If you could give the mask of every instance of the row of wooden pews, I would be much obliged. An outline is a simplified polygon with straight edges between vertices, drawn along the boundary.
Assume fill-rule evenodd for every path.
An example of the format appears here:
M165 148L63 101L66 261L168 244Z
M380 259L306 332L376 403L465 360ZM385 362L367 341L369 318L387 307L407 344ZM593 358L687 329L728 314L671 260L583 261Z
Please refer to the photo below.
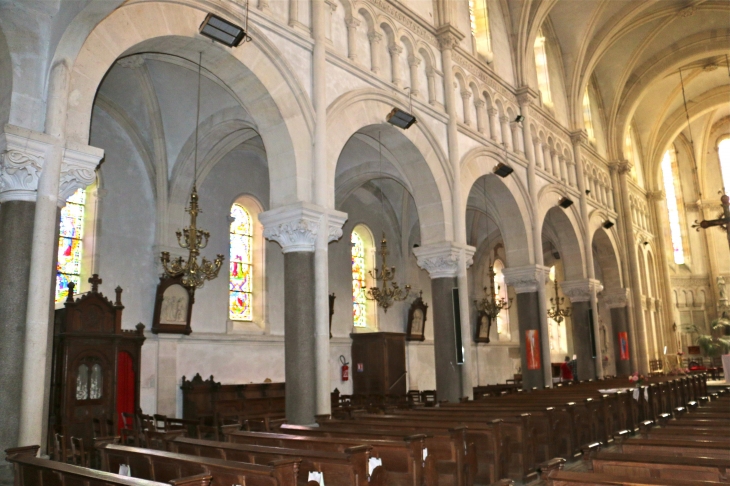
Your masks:
M691 401L688 407L678 407L673 414L662 414L658 424L650 420L642 423L641 435L629 438L628 430L615 437L619 444L615 451L601 451L601 444L594 444L586 448L583 456L590 472L565 471L563 459L555 459L542 465L544 479L548 485L557 486L580 485L616 485L620 484L645 485L693 486L726 484L730 482L730 392L722 389L701 404Z

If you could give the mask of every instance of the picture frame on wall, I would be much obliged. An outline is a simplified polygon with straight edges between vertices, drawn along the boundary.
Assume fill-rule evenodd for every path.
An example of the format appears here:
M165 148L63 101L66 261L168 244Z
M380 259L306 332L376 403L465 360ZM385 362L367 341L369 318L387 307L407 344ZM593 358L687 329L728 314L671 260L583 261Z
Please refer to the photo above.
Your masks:
M423 302L422 297L422 292L420 292L419 297L415 299L410 308L408 314L406 341L425 341L425 328L427 316L428 305Z
M153 334L181 334L188 335L192 332L190 323L194 301L194 290L182 285L182 276L172 278L162 276L158 285L156 295L152 327Z
M485 311L479 311L477 314L476 329L475 338L475 342L484 343L490 343L490 333L491 329L492 321Z

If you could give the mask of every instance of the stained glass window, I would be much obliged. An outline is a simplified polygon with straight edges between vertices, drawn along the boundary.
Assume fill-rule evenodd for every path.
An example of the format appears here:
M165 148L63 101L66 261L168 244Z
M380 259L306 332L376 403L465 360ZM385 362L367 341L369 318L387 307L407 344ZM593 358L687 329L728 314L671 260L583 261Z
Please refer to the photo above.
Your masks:
M239 321L253 321L253 289L252 282L253 278L252 255L253 233L253 222L250 214L241 204L233 204L230 215L232 219L230 226L230 267L229 290L229 319Z
M534 43L534 49L538 86L543 104L552 105L548 69L547 58L545 44L546 40L541 29L540 28Z
M470 24L471 32L475 42L476 52L488 58L488 62L491 58L491 44L487 4L487 0L469 0L469 6Z
M493 268L495 274L493 284L497 292L498 297L508 301L508 293L503 272L504 264L499 260L495 260ZM506 309L502 309L497 316L497 330L500 340L510 340L509 317L509 311Z
M355 327L367 327L368 323L367 314L366 283L366 261L365 242L361 236L357 231L353 231L351 237L352 251L351 249L352 278L353 322Z
M682 205L681 192L675 151L671 148L665 154L661 164L669 221L669 226L673 250L674 260L675 264L684 264L685 262L683 239L682 235L679 209Z
M726 138L719 143L718 148L720 163L722 177L725 194L730 194L730 138Z
M73 281L76 291L79 291L82 256L82 246L86 193L85 189L78 189L72 196L67 199L66 204L61 211L58 252L56 294L55 299L56 303L62 302L68 295L68 284Z
M587 86L584 93L582 105L583 109L584 125L588 136L591 140L595 140L595 134L593 124L589 93L588 87Z

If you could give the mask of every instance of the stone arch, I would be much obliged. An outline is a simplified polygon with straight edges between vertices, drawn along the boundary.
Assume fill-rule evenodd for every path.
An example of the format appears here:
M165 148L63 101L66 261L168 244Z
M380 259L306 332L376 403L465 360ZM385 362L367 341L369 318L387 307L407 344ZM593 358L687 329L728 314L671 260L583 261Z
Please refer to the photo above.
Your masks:
M382 125L382 143L388 147L395 157L418 208L423 244L452 239L453 233L450 185L452 178L446 157L434 136L424 124L416 124L405 132L384 124L385 116L394 106L407 110L406 99L378 91L368 89L348 93L339 97L328 108L328 139L327 156L328 174L327 181L330 198L329 206L334 207L335 181L338 160L346 144L354 134L369 126Z
M580 223L580 219L576 203L564 210L556 205L557 199L563 195L563 189L555 185L551 185L542 189L538 196L539 201L537 218L541 234L546 233L543 229L546 224L554 228L555 242L561 255L566 280L576 280L585 278L584 249L581 243L584 229Z
M190 58L202 50L205 67L216 74L228 87L256 121L256 129L263 139L272 173L271 186L272 208L298 201L311 199L311 182L305 174L310 174L311 135L313 127L313 109L304 91L276 48L267 42L265 36L250 27L254 41L245 48L226 49L202 40L198 33L198 28L206 14L203 10L184 5L172 4L144 3L128 5L115 10L93 29L81 47L70 72L67 120L67 135L70 140L87 143L94 97L103 77L118 57L147 51L166 52ZM158 22L158 18L175 18L176 22ZM59 93L49 93L49 98Z
M593 232L592 243L592 249L594 256L594 262L600 267L602 275L602 283L606 291L614 291L623 288L622 282L621 267L619 263L618 249L614 232L610 230L606 230L600 226Z
M533 263L533 255L532 238L528 233L533 217L528 206L529 194L516 176L502 179L492 173L492 168L502 159L503 154L496 150L484 147L479 147L466 154L461 163L461 183L462 194L467 195L459 212L465 219L467 209L468 197L478 180L482 185L486 181L487 198L490 217L497 221L504 243L507 266L514 267L524 266ZM486 175L486 180L479 179Z

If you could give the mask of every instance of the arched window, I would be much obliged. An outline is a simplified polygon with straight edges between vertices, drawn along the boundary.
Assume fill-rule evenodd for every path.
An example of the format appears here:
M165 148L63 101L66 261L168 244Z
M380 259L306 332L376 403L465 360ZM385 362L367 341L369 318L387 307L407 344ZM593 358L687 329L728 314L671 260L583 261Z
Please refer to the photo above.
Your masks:
M590 140L595 140L595 134L593 124L591 108L589 93L588 87L586 87L584 94L582 103L583 111L584 125L588 136Z
M232 219L230 226L230 264L229 287L229 318L233 321L253 321L253 267L252 263L253 249L253 223L249 211L240 204L234 203L231 208L230 215Z
M725 194L730 194L730 138L725 138L719 143L718 148L721 172Z
M472 36L474 40L476 54L481 55L487 62L491 62L493 58L490 35L489 21L487 0L469 0L469 9L471 29Z
M351 260L352 282L353 326L360 328L376 328L373 302L366 299L368 273L372 267L372 258L373 238L368 228L363 225L358 225L353 230L351 234Z
M493 288L497 290L497 296L507 301L508 299L508 293L503 272L504 265L501 260L496 259L493 266L494 276ZM509 312L507 309L502 309L497 317L497 330L500 341L507 341L510 339Z
M545 45L546 41L542 29L540 29L534 43L534 49L537 79L542 101L544 105L552 105L552 101L550 89L546 49Z
M78 189L73 195L69 197L61 211L59 240L55 299L56 303L62 302L68 295L68 284L73 281L77 293L80 289L82 257L82 242L84 230L84 223L86 199L86 189Z
M669 227L673 250L674 260L676 264L685 264L685 257L683 241L680 209L683 205L681 187L678 172L676 154L674 149L670 149L665 154L662 161L661 166L669 220Z

